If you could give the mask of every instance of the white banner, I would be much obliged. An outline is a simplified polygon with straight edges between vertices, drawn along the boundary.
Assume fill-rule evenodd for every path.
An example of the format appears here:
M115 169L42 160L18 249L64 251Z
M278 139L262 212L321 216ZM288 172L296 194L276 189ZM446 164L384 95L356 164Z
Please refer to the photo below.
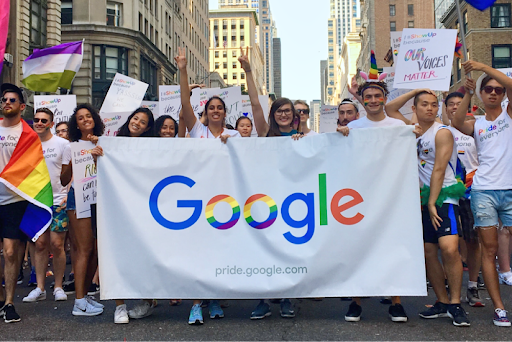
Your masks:
M174 118L178 122L179 120L179 113L181 109L181 104L180 85L159 85L159 116L165 115L169 115Z
M108 91L99 113L109 113L133 111L139 107L149 85L145 83L122 74L116 73L116 74Z
M393 88L394 81L395 77L395 67L384 67L382 71L387 73L385 81L388 87L389 93L387 97L387 101L390 102L402 95L410 91L406 89L397 89ZM410 99L399 111L408 119L411 120L414 113L412 107L414 104L414 99Z
M394 62L396 62L396 61L400 47L402 35L402 31L392 31L394 32L390 32L390 39L391 47L393 55Z
M317 135L294 142L290 137L231 139L224 145L218 140L199 139L99 138L105 154L98 162L98 242L102 299L169 298L196 299L229 299L377 296L426 296L426 289L415 136L411 126L353 130L348 138L336 133ZM167 158L172 150L174 158Z
M95 146L91 141L81 141L79 142L74 142L70 144L72 156L73 180L73 185L75 190L76 212L77 218L84 218L91 217L90 205L96 203L97 198L96 183L96 179L97 173L91 151Z
M394 88L399 89L410 89L429 88L433 90L444 91L448 91L450 86L450 81L457 31L449 29L435 30L437 29L403 29L402 39L395 66L396 68L394 84Z
M329 105L322 105L319 118L319 133L325 133L336 132L337 127L338 115L338 107Z
M142 101L141 103L141 107L149 109L152 112L155 119L155 120L160 116L159 111L159 102L157 101Z
M64 121L68 121L77 105L76 99L76 95L34 95L34 114L37 109L44 107L49 109L53 112L54 116L53 120L55 124L51 130L52 134L55 134L55 127L59 122Z
M233 86L235 87L221 88L223 89L216 88L212 88L208 90L208 99L214 96L218 96L225 102L226 108L226 124L230 124L234 127L238 118L241 114L242 110L242 103L241 86Z
M106 113L101 113L100 115L105 126L104 136L116 136L118 133L122 125L126 122L128 117L134 112L130 111L128 112Z

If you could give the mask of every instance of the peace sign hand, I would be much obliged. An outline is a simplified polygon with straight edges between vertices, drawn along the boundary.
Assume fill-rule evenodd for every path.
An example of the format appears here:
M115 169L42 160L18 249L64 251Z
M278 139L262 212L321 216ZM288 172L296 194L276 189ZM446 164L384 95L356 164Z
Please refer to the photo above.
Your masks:
M238 59L241 64L241 67L245 70L243 71L247 72L251 71L251 66L250 64L248 55L249 51L249 47L246 48L246 51L244 55L244 51L242 47L240 47L241 54L239 58Z
M177 65L178 69L182 70L185 69L186 69L187 65L186 52L185 48L179 47L178 48L178 54L174 59Z

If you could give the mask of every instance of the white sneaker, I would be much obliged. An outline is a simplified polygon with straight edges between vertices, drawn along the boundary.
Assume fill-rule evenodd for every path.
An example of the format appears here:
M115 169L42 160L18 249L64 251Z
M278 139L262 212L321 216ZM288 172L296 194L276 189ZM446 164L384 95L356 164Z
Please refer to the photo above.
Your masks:
M83 298L81 299L75 299L75 302L72 313L75 316L94 316L99 315L103 313L103 309L101 308L97 308L92 305L84 299Z
M500 272L498 273L499 279L499 283L501 284L505 284L511 286L512 286L512 271L508 271L510 272L506 272L502 273Z
M153 308L150 303L147 302L143 300L141 300L133 309L128 312L130 318L140 319L141 318L146 317L152 314L153 310Z
M85 298L88 303L93 306L97 308L103 309L104 307L104 305L94 300L94 297L93 297L86 295Z
M124 324L129 323L129 318L126 306L126 304L122 304L124 305L117 306L115 311L114 318L114 323L119 324Z
M41 291L41 289L37 287L31 291L27 296L23 298L23 302L27 303L30 302L34 302L44 300L46 300L46 291Z
M65 301L67 300L67 296L62 288L58 287L56 287L53 292L54 298L55 296L55 301Z

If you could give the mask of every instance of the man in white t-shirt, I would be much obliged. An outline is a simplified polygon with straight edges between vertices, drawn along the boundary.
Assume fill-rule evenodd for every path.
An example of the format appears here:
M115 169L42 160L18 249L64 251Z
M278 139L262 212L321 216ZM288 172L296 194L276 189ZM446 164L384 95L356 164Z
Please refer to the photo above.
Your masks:
M308 123L310 116L310 108L308 104L304 101L300 100L296 100L294 103L294 107L297 113L299 114L300 118L300 125L299 132L301 132L306 136L311 136L319 134L308 127Z
M67 188L62 185L60 179L62 165L68 165L71 160L71 154L69 141L52 134L50 129L54 126L53 117L53 112L47 108L38 108L34 116L34 123L33 128L40 138L47 167L50 175L53 193L53 219L50 228L43 234L39 238L35 243L30 242L30 252L35 264L37 284L36 288L23 298L23 302L34 302L46 299L45 282L48 259L48 244L51 243L51 252L53 255L53 266L54 270L55 284L53 293L56 301L63 301L67 300L67 296L63 290L62 285L66 264L66 257L64 249L64 244L69 221L66 210Z

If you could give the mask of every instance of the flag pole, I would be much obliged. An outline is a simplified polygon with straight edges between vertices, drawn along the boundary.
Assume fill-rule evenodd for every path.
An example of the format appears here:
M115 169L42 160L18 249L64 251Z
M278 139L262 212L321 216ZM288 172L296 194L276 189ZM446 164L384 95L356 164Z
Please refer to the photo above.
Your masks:
M463 18L461 11L460 6L459 0L455 0L456 8L458 16L459 24L459 29L461 37L461 41L463 50L463 61L466 62L468 53L465 38L465 34ZM471 78L471 73L466 74L467 78ZM470 92L473 93L473 91Z

